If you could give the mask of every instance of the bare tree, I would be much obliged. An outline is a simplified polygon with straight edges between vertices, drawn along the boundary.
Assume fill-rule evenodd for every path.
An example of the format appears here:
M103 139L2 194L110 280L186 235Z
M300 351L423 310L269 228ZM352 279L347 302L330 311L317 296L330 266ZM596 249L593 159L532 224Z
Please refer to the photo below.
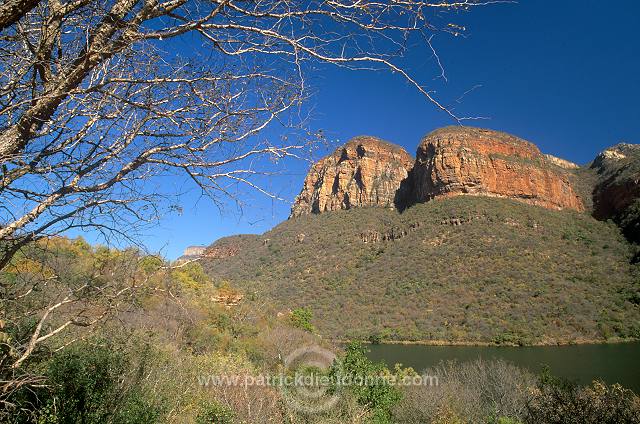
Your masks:
M96 1L85 0L13 1L0 5L0 58L0 162L2 169L0 188L0 269L5 265L16 251L30 241L76 227L89 227L129 234L124 224L151 221L158 215L158 193L145 189L154 176L179 173L188 176L215 200L230 181L254 184L257 158L267 156L280 159L293 155L303 145L280 140L264 142L256 136L274 121L289 128L300 123L295 112L306 96L305 77L316 63L327 63L354 69L385 69L395 71L453 119L462 119L437 100L430 91L394 62L418 38L428 43L434 31L458 32L458 27L440 18L441 11L456 11L490 3L485 1L430 2L414 1L262 1L128 0Z

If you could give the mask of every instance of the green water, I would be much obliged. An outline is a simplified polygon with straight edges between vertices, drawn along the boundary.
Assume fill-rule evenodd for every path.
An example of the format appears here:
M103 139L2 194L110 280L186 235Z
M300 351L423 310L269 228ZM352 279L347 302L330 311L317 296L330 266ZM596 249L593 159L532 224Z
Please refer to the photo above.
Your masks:
M553 374L584 384L588 383L595 379L599 379L611 384L618 383L640 394L640 342L629 343L590 345L528 347L483 347L449 346L399 345L371 345L369 356L372 360L385 362L390 366L397 363L413 367L417 372L433 366L444 360L455 360L462 362L480 358L488 360L500 358L536 373L541 371L543 364L549 366Z

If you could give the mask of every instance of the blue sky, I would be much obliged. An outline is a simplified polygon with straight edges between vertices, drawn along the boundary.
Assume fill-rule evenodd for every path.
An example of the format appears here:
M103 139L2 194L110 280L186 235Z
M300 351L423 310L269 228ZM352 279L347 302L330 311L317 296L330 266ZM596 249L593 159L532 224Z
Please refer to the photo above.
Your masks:
M515 4L491 6L453 17L453 21L467 27L466 37L438 36L432 40L445 69L448 82L439 78L432 55L419 49L403 63L423 82L432 84L446 104L455 104L457 114L489 117L468 124L506 131L534 142L543 151L581 164L588 162L603 148L622 141L640 144L640 38L636 32L640 25L640 2L628 0L611 4L605 1L582 0L552 2L530 0ZM322 66L310 79L316 93L308 105L313 108L311 127L323 130L334 143L341 143L356 135L366 134L378 136L401 145L414 154L420 138L433 129L455 123L445 114L438 111L419 93L396 75L380 72L356 72ZM231 204L220 210L194 191L182 197L183 213L164 217L159 226L147 232L144 242L150 250L174 260L188 245L208 245L220 237L240 233L262 233L287 218L291 202L300 189L309 164L301 162L289 166L282 175L264 182L287 201L274 201L254 192L244 192L245 205L241 213ZM460 103L455 102L462 94L476 86L480 86L464 96Z

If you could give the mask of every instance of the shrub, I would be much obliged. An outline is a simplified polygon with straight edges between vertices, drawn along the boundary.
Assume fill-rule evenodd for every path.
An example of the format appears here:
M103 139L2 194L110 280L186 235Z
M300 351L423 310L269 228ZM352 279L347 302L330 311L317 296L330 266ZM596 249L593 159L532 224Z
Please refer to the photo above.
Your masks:
M292 311L290 318L291 322L294 327L302 329L309 332L314 332L315 328L311 322L313 315L310 309L306 308L297 308Z
M436 422L440 423L451 422L504 424L521 422L525 416L531 388L535 386L535 379L532 374L502 360L494 361L475 360L469 362L459 363L454 361L444 362L432 369L426 370L426 375L438 377L438 384L434 386L408 386L404 388L404 399L393 412L397 422L411 423Z
M144 361L137 369L133 368L128 354L110 342L96 341L76 345L53 357L48 365L46 374L51 390L48 400L44 406L41 421L60 423L141 423L155 423L161 414L161 409L146 398L139 381L144 373Z
M371 412L371 422L382 424L392 422L391 410L402 398L401 392L397 388L378 378L391 373L382 363L375 363L367 358L365 349L360 343L352 342L346 348L344 356L333 365L330 371L333 381L340 381L363 382L363 384L351 384L346 388L355 398L359 404L367 407Z
M378 334L371 334L368 338L368 340L371 344L376 345L380 344L382 340L382 337Z
M216 402L212 401L204 404L198 414L195 421L196 424L230 424L233 422L234 414L227 408L220 405Z
M589 386L584 388L570 382L552 377L546 370L540 377L535 395L528 405L527 423L536 424L629 424L640 423L640 399L631 391L616 384L609 386L596 380Z

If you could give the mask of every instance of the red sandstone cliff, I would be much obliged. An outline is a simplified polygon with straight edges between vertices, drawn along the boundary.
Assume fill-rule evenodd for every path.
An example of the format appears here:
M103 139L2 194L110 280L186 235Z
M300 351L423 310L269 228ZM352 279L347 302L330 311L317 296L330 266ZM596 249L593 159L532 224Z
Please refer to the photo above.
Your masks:
M534 144L508 134L496 131L467 127L447 127L435 131L427 135L419 145L414 170L414 190L417 201L426 201L439 196L449 196L462 194L492 196L510 198L532 204L555 209L572 209L580 211L584 210L583 203L571 186L565 167L561 167L540 152Z
M583 212L584 204L570 183L569 174L577 165L549 155L543 155L534 144L503 132L458 126L439 129L427 135L418 146L415 165L407 152L397 146L373 137L357 137L314 165L305 179L304 185L292 208L292 216L365 206L404 207L413 202L423 202L439 197L459 195L477 195L509 198L552 209L572 209Z
M312 167L304 182L303 188L293 205L291 215L296 216L311 213L370 206L393 207L396 196L402 181L406 179L413 163L413 159L403 148L374 137L362 136L351 140L332 154L322 159Z

